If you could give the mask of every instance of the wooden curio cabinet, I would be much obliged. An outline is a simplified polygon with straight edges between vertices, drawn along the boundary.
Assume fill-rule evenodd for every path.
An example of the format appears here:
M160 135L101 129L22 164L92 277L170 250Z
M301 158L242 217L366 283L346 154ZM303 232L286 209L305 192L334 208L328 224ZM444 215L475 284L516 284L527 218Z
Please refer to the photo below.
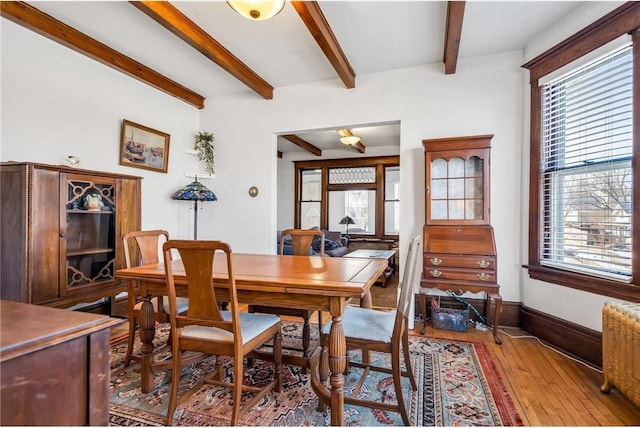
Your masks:
M469 292L485 294L484 316L488 316L490 299L496 302L493 323L493 333L496 343L502 342L496 334L502 302L497 281L497 257L493 229L490 224L489 172L491 135L423 140L425 155L425 224L423 232L424 254L421 287L449 291L459 295ZM421 304L426 315L427 303L425 294L421 294Z
M0 289L2 299L59 307L69 307L79 303L92 302L102 297L110 297L125 289L124 284L115 278L115 270L124 267L122 236L129 231L140 229L141 177L123 175L42 164L8 162L1 165L2 216L1 223L1 251L2 269Z
M425 151L425 179L426 183L425 208L427 225L471 225L490 224L489 213L489 155L491 135L482 136L451 138L432 140L423 140Z

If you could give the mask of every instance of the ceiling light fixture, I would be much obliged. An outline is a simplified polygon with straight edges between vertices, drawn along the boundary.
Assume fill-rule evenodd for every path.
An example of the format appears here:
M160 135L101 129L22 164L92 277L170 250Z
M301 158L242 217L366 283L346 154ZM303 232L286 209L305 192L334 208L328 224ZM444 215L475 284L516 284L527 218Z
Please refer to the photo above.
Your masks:
M271 18L278 14L283 9L285 2L283 1L227 1L227 4L239 14L248 19L255 21L263 21Z
M352 132L348 129L342 129L337 131L341 137L340 140L343 144L348 145L355 145L359 143L360 141L360 137L358 137L352 134Z
M343 144L348 145L353 145L357 144L360 140L360 138L356 136L345 136L347 137L342 137L340 140Z

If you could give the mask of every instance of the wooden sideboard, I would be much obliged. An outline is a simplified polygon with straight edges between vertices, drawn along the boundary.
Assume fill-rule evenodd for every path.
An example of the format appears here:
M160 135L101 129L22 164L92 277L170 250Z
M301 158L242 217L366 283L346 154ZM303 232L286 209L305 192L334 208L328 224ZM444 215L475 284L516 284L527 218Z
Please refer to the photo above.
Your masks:
M0 299L65 308L80 303L90 303L104 297L113 296L126 289L123 282L115 278L115 270L125 267L121 236L130 231L141 229L141 177L52 165L23 162L5 162L0 165L0 207L2 214L0 225L1 242L0 257L2 268L0 276ZM93 208L86 202L97 195L103 204Z
M79 425L108 426L108 392L110 373L110 327L123 322L104 315L98 315L8 301L0 300L0 397L0 425L34 425L38 426L65 425Z

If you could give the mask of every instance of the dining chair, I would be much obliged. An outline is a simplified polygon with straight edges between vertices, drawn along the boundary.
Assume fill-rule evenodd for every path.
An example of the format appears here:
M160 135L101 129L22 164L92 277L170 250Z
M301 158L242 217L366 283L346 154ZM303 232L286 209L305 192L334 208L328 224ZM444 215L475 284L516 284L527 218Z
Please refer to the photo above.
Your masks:
M146 231L133 231L128 233L123 236L123 243L126 268L130 268L133 266L131 254L137 253L136 262L136 266L146 264L159 263L159 244L162 237L166 243L169 239L169 233L165 230L148 230ZM128 288L128 301L129 331L126 356L125 357L125 367L130 364L131 359L139 360L140 356L132 355L137 327L141 314L142 302L138 302L137 288L130 279L127 284ZM158 322L166 322L168 318L169 307L165 299L161 295L150 299L154 309L154 319ZM180 312L185 312L188 307L188 299L184 298L178 298L178 307Z
M285 241L285 237L289 236L291 240L292 251L292 255L309 256L312 251L312 244L316 238L320 240L320 245L319 256L324 257L325 238L323 232L319 230L286 229L281 232L279 255L284 255ZM256 312L297 317L303 319L302 344L302 348L289 346L284 346L285 349L302 352L304 358L310 358L310 344L311 340L310 325L309 321L314 311L308 309L296 308L276 307L257 305L249 305L248 312ZM318 310L318 323L320 329L322 326L322 313ZM302 373L307 373L307 368L303 367Z
M166 424L171 425L176 407L204 384L209 384L233 388L233 401L230 425L237 426L239 417L254 406L268 392L272 390L279 392L282 386L282 375L281 320L277 315L242 313L238 309L237 291L234 273L232 251L228 244L218 241L170 240L163 245L165 271L168 295L172 346L172 376ZM264 386L249 386L243 384L243 361L246 356L257 357L251 353L272 339L273 342L274 378ZM192 351L216 356L215 369L178 398L182 353ZM190 305L186 315L179 315L171 256L172 249L179 253L184 268ZM220 285L225 291L225 300L229 303L230 311L220 310L213 280L215 255L225 257L226 276ZM225 382L221 356L233 357L233 382ZM240 409L242 391L255 393L253 398L248 399Z
M375 366L368 362L349 362L350 366L363 368L362 376L349 396L344 398L344 403L371 408L399 412L405 425L410 423L402 390L401 376L409 378L412 390L417 390L410 358L408 336L408 319L411 301L414 297L414 282L420 250L421 237L417 236L410 241L403 277L399 289L399 294L396 310L386 311L346 306L342 319L347 349L359 349L363 351L373 351L391 354L391 368ZM363 384L370 371L388 373L392 375L397 404L358 398ZM328 322L321 331L321 352L319 368L320 381L324 384L328 376L328 339L332 322ZM318 411L326 410L326 403L319 399ZM402 348L406 370L401 369L400 358Z

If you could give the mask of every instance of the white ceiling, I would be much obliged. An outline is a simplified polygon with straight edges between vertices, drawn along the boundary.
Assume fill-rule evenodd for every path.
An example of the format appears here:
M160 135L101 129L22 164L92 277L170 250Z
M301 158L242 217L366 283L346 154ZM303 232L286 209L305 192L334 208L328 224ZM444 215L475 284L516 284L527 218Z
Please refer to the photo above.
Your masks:
M247 92L256 98L260 96L129 3L122 1L45 1L28 3L44 12L153 69L208 99L220 96ZM447 3L440 1L319 1L320 8L356 74L356 88L358 75L434 63L442 63ZM254 22L243 18L222 1L177 1L171 3L275 88L312 82L339 79L335 71L293 7L288 2L280 14L268 21ZM569 1L466 1L458 60L524 48L529 40L581 6L585 2ZM399 144L399 124L385 126L355 128L354 134L361 136L366 146ZM299 135L321 149L335 148L339 144L336 131L325 131ZM280 138L279 150L288 152L302 149Z

